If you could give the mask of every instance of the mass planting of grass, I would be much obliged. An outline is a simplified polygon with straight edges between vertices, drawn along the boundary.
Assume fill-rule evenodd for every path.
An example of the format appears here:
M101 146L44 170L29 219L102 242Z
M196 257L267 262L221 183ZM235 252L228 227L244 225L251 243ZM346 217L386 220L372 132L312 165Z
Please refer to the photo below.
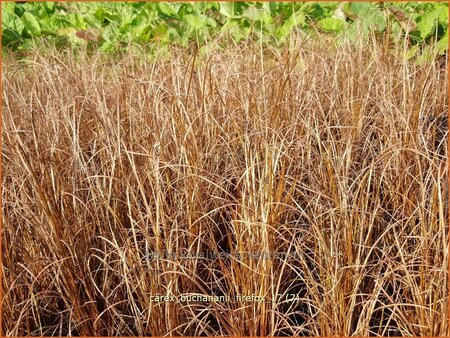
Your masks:
M292 41L291 47L272 48L246 42L222 52L196 53L196 49L171 49L172 57L149 60L127 53L108 59L100 53L30 51L26 60L6 59L3 64L2 177L2 246L3 328L6 335L221 335L254 336L274 335L445 336L448 332L448 277L447 60L437 56L420 65L405 59L403 46L394 47L378 40L336 45L325 37L316 41ZM265 301L182 301L180 296L223 296L254 295L264 297ZM238 257L242 252L288 253L286 257ZM189 253L192 257L155 259L151 253ZM229 253L227 257L201 258L206 251ZM154 301L153 295L173 297L171 301Z

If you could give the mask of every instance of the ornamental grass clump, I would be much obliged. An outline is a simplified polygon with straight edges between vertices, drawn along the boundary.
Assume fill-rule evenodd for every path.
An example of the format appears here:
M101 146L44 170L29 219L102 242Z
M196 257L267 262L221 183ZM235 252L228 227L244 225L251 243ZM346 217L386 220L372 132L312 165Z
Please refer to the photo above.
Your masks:
M283 50L244 43L225 52L200 54L174 48L171 58L143 59L141 55L125 54L107 59L101 54L31 51L26 60L4 59L2 77L2 246L3 330L8 335L134 335L333 336L445 336L448 331L448 169L448 114L447 61L434 57L422 65L405 59L402 49L386 50L383 43L356 44L344 43L337 46L322 39L321 43L298 41ZM202 302L196 295L229 297L229 301ZM205 252L223 253L213 257ZM276 257L260 253L279 253Z

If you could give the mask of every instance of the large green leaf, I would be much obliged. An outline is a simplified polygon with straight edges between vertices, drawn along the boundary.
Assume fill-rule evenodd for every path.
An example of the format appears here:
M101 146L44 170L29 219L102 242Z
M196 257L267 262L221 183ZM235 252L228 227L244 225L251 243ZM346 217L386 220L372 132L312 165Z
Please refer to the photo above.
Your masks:
M158 4L158 8L162 14L166 15L167 16L172 16L176 14L178 12L173 9L175 8L172 8L171 4L164 2L159 2Z
M200 29L204 27L206 22L206 16L201 14L195 15L187 14L189 15L185 15L184 18L188 24L194 28L195 29Z
M23 23L26 29L29 33L30 35L35 36L40 36L41 34L41 28L38 21L34 15L29 12L25 12L22 17Z
M257 8L252 6L247 8L243 11L243 17L245 17L251 20L256 21L260 17L261 13L261 11Z
M224 15L226 17L231 18L235 16L235 11L234 6L235 8L235 3L233 2L220 2L220 14Z
M341 31L344 27L346 23L342 20L335 18L330 18L332 17L328 18L325 18L318 21L317 24L318 28L326 32L337 32Z
M386 24L386 20L382 12L375 4L366 2L352 2L349 9L354 16L355 14L355 20L359 22L359 25L363 30L368 31L373 30L384 31Z
M21 19L14 14L12 14L5 12L2 18L2 45L14 48L22 39L22 33L25 27Z
M7 2L2 2L1 6L2 8L2 13L5 14L14 14L15 6L15 2L9 1Z
M448 30L447 30L443 37L439 40L437 44L438 52L441 56L442 55L448 50L449 42Z
M434 11L424 13L421 17L419 23L418 21L417 27L420 33L421 38L424 39L434 34L436 30L439 18L441 14L441 8L437 8L433 10Z
M298 25L302 25L304 24L306 19L303 13L299 12L296 12L291 15L277 31L277 37L281 39L283 39L291 33L294 28Z
M51 1L47 1L43 3L44 5L45 11L46 9L47 14L49 14L49 15L54 13L56 8L55 3L56 2Z

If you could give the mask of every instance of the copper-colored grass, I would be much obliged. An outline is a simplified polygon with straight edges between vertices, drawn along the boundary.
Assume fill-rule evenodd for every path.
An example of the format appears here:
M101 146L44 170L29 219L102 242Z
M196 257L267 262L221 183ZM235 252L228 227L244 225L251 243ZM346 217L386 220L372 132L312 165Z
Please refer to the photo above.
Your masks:
M445 58L433 57L422 65L404 59L402 49L388 51L377 41L337 45L322 39L320 43L297 41L278 49L248 43L223 52L171 49L171 58L127 54L108 59L102 54L32 51L26 60L5 59L3 66L2 186L3 240L2 282L3 292L3 327L6 335L222 335L253 336L276 335L443 336L447 333L448 286L447 281L448 237L447 136L448 94ZM194 294L235 296L239 294L265 296L267 302L180 302L178 296ZM237 253L288 252L288 258L268 259L231 256L215 260L199 258L201 251ZM151 259L149 253L184 252L198 256L190 259ZM150 295L175 296L175 302L150 302ZM287 294L296 294L296 301L286 301Z

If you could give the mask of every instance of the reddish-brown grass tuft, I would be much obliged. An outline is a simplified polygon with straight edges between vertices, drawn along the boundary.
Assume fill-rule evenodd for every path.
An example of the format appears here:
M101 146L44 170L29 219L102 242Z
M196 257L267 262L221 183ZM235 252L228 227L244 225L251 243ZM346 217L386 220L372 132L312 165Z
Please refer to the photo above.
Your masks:
M24 61L10 59L3 61L2 240L3 327L7 335L116 335L351 336L445 336L447 332L448 287L447 283L448 239L447 133L448 96L446 67L436 57L421 65L405 60L401 50L387 52L377 43L334 46L330 43L300 42L292 49L259 49L257 44L197 55L173 48L172 59L145 60L142 56L127 55L108 60L98 54L35 51ZM179 296L196 295L255 295L265 297L266 302L182 302ZM289 253L286 257L268 259L236 256L245 252ZM149 253L189 253L194 257L155 259ZM207 259L199 257L206 252L229 252L226 258ZM151 301L150 295L174 296L175 301L161 302Z

